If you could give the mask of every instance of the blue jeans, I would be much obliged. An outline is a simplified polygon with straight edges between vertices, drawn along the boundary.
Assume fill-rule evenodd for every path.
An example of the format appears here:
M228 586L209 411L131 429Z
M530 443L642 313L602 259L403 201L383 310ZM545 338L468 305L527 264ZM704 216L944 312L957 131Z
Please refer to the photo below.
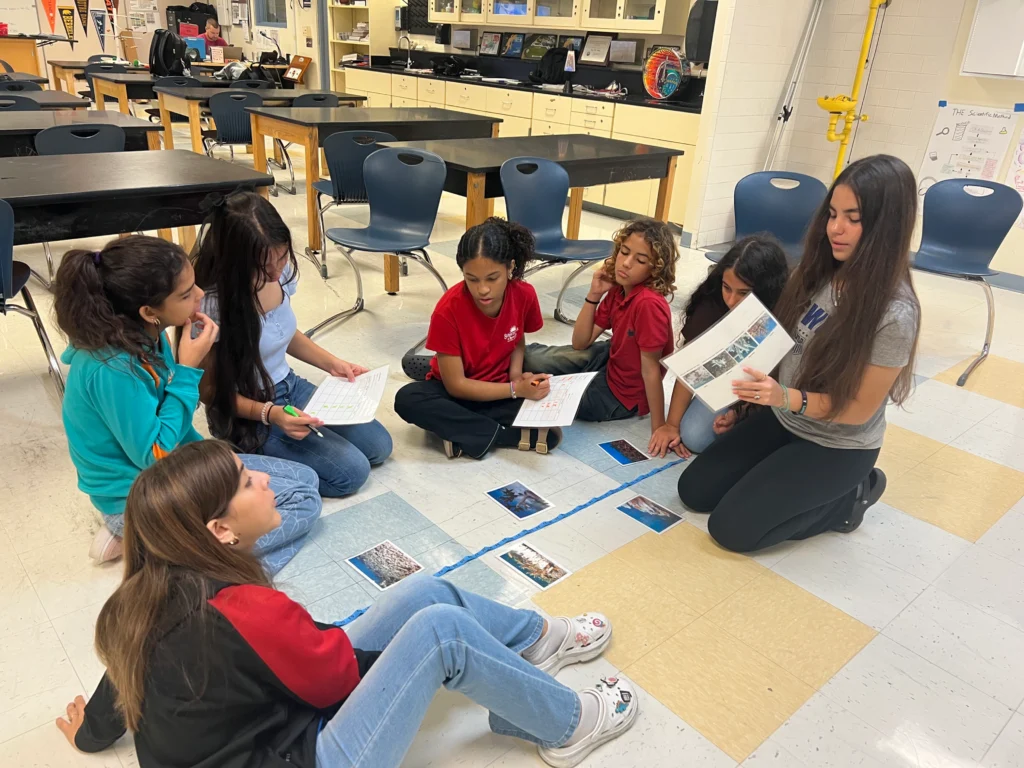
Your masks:
M253 552L259 556L266 570L273 576L296 555L305 541L305 537L319 517L322 509L322 500L317 490L318 480L316 473L308 467L294 462L261 455L240 454L239 458L248 469L268 474L270 478L269 484L275 495L275 502L282 521L280 527L258 539ZM104 515L105 526L117 536L123 536L124 514Z
M353 647L384 651L335 716L326 724L317 739L317 764L319 768L398 768L412 741L439 686L458 691L490 710L491 730L552 747L564 744L578 726L581 703L576 693L524 660L519 654L540 638L544 618L531 611L514 609L463 590L442 579L421 575L409 578L389 591L347 629Z
M680 423L680 440L691 452L702 453L713 443L718 436L713 430L713 424L716 417L721 414L726 412L728 407L714 413L701 401L696 397L692 397Z
M306 465L315 471L319 480L319 493L325 497L340 497L355 493L368 479L370 468L384 462L392 452L392 440L386 429L377 420L365 424L322 427L323 439L311 432L304 439L298 440L289 437L275 426L262 449L265 455L293 461ZM290 404L300 409L306 406L317 388L312 383L290 372L287 377L276 385L274 403L281 406Z

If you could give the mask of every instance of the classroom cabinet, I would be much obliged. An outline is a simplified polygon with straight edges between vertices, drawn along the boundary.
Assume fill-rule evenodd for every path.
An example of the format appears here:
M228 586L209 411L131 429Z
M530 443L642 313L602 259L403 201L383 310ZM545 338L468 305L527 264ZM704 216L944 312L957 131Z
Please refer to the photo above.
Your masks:
M486 14L485 22L489 23L522 26L530 26L534 24L534 10L535 0L485 0Z
M580 17L582 6L582 0L535 0L534 23L537 27L548 28L578 28L580 23Z
M428 20L432 23L482 24L517 27L537 27L543 29L569 28L573 29L616 32L643 32L651 34L684 35L690 5L692 0L581 0L428 0Z
M582 6L580 24L585 29L619 32L645 32L649 33L681 35L685 33L686 21L691 3L684 0L581 0Z

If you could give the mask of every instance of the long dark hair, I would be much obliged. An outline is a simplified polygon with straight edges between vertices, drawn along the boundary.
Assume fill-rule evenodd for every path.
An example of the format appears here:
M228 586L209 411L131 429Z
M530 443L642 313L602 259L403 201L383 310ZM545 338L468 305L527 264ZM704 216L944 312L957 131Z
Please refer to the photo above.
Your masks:
M212 401L207 404L207 418L213 436L228 440L243 452L254 453L266 439L268 431L264 424L236 416L235 398L236 394L261 402L273 399L274 386L261 359L259 348L263 315L257 294L267 283L267 265L274 251L286 245L291 269L291 280L297 279L298 267L292 246L290 230L273 206L260 195L250 192L233 194L214 206L204 225L204 236L194 263L197 283L203 290L216 295L219 312L220 333L213 371L215 385Z
M722 297L723 276L728 269L732 269L735 275L751 288L752 292L768 310L773 310L784 289L789 273L785 254L779 242L768 233L760 233L738 240L690 296L683 313L684 324L691 319L698 307L706 302L718 309L724 314L728 309Z
M186 587L205 596L207 579L231 585L248 584L270 586L270 580L257 559L250 553L220 543L205 527L209 521L224 516L239 484L239 470L229 445L218 440L205 440L183 445L139 474L129 491L124 514L124 576L121 584L105 603L97 619L95 640L98 653L117 692L117 706L130 730L139 729L148 663L157 634L157 625L172 595L172 586ZM199 599L201 613L207 601Z
M819 328L804 350L796 387L829 395L831 406L827 419L840 413L855 396L868 363L877 330L894 300L904 298L911 304L918 321L910 360L899 374L889 394L893 401L900 405L910 394L921 308L911 282L909 252L917 211L917 187L914 175L904 161L890 155L875 155L853 162L837 177L812 221L805 242L803 256L780 298L776 314L783 325L793 333L817 291L831 283L837 311ZM834 258L827 231L832 194L838 185L847 185L857 197L862 233L855 250L845 262Z
M55 315L60 330L75 348L96 352L124 352L137 360L163 366L162 357L152 354L154 342L140 313L142 306L159 307L174 291L188 258L180 246L157 237L131 236L110 241L101 251L70 250L62 258L53 286Z
M467 262L481 256L511 268L511 279L521 279L525 272L526 265L533 257L535 242L533 234L524 226L496 217L490 217L482 223L467 230L459 241L456 256L457 265L461 270Z

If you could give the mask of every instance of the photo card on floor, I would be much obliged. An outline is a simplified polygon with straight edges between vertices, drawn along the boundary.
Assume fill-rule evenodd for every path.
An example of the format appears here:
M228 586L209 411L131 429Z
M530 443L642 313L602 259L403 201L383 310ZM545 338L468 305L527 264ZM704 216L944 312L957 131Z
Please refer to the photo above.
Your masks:
M598 446L615 459L618 464L623 465L648 461L651 457L625 439L619 439L598 444Z
M525 541L520 541L500 555L499 559L542 590L546 590L571 574L570 570L560 565Z
M518 519L523 519L552 508L554 505L519 481L515 481L486 492L487 496Z
M641 495L637 495L616 508L660 535L683 520L682 516L653 501Z
M359 554L347 559L348 563L365 578L381 590L385 590L401 581L405 578L422 570L422 566L389 540L385 541Z

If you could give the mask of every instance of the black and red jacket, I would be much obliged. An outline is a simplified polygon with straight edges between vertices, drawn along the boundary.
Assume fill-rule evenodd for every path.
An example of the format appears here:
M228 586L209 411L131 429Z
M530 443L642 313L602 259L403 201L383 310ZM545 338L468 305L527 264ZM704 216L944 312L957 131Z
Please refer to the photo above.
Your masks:
M153 652L148 663L140 727L134 737L140 768L260 768L285 765L316 768L315 741L322 722L335 714L379 654L354 650L343 629L315 622L306 610L281 592L263 586L199 583L188 577L176 579L168 605L158 624ZM115 691L106 674L87 706L85 720L75 737L75 745L84 752L96 752L111 746L127 729L115 706Z

